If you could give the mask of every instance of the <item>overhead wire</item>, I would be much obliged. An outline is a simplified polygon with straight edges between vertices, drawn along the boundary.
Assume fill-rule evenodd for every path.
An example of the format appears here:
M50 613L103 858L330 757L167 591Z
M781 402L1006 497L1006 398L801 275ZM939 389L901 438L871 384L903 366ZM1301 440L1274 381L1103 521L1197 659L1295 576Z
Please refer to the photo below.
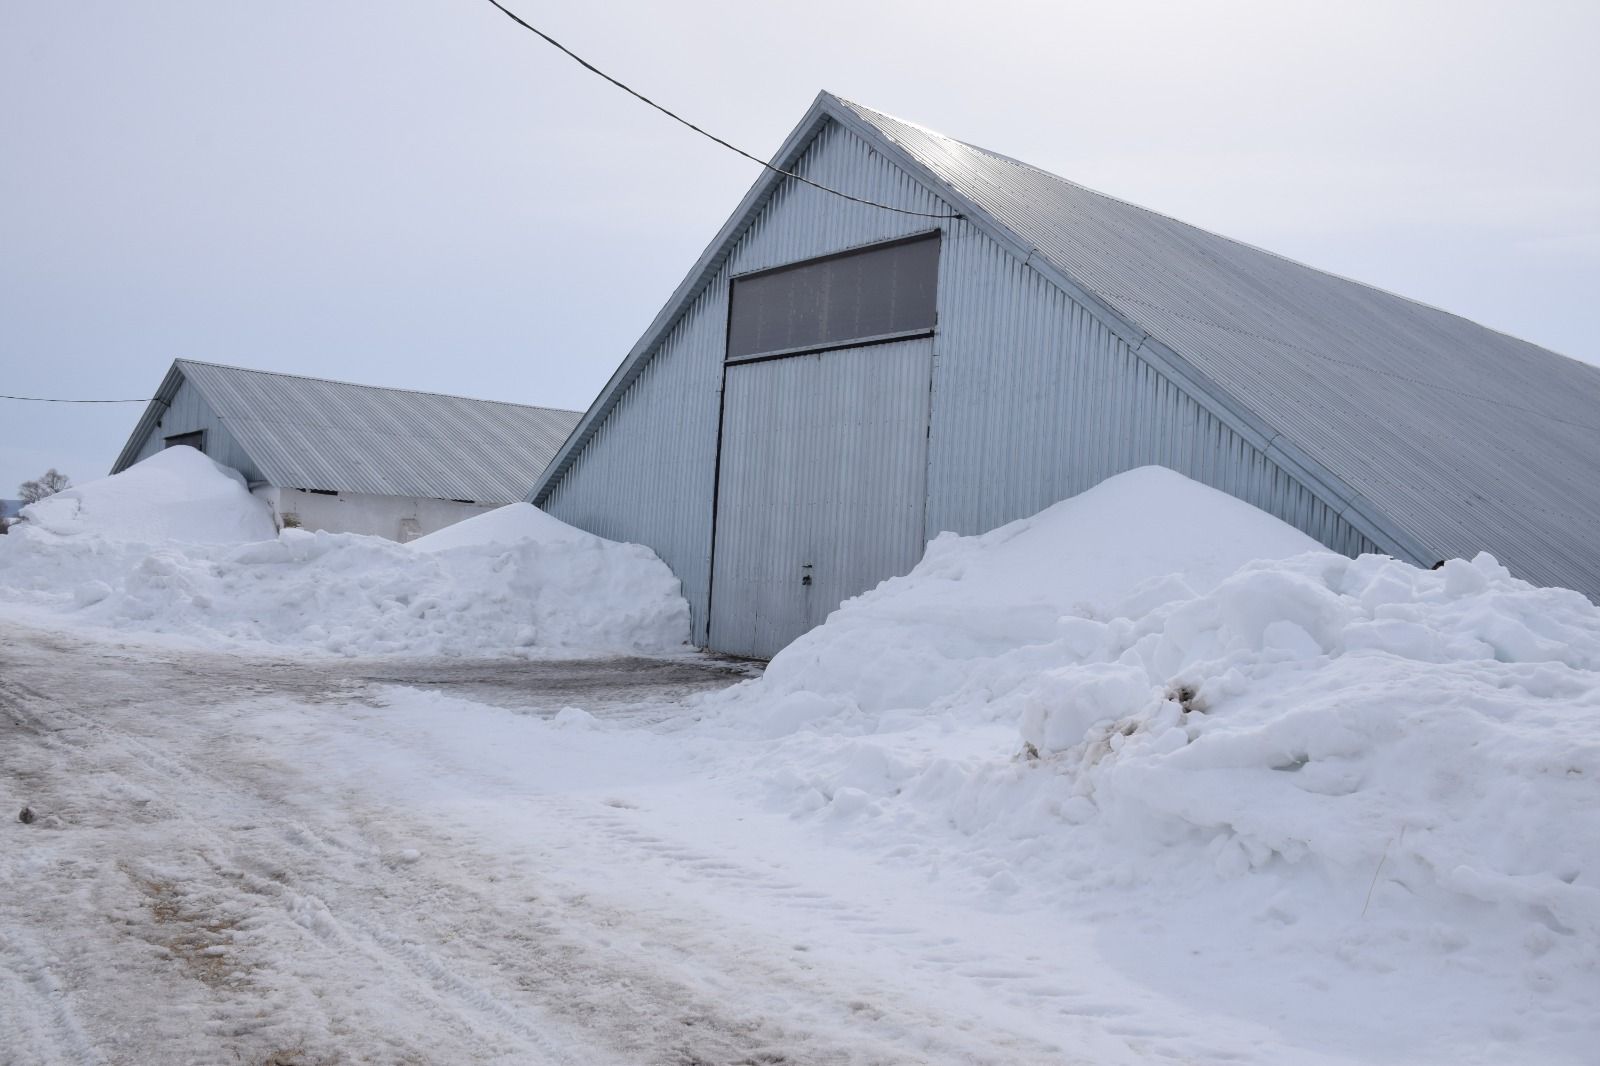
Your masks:
M855 196L778 167L701 128L598 68L549 35L526 21L497 0L486 1L517 24L540 38L594 74L672 119L721 146L776 173L850 201L902 214L941 219L964 219L961 213L939 214L898 207ZM1439 384L1336 359L1321 353L1269 337L1259 338L1281 344L1354 369L1397 378L1501 407L1537 414L1541 412ZM1544 415L1554 420L1588 429L1594 427Z
M520 27L532 33L590 72L696 133L770 171L849 201L884 210L919 217L958 220L966 217L959 213L939 214L895 206L853 195L776 166L698 126L597 67L496 0L485 0ZM1397 378L1498 406L1536 414L1541 412L1429 382L1333 358L1309 349L1270 337L1259 337L1344 366ZM51 398L0 394L0 399L30 402L104 404L153 402L152 398L105 399ZM1121 295L1090 290L1101 296L1115 299ZM1125 295L1120 297L1138 303L1149 303ZM1566 422L1587 429L1595 428L1584 424ZM1229 329L1214 323L1206 323L1224 329ZM1178 317L1193 318L1179 313Z
M912 216L940 219L957 220L965 217L959 213L935 213L894 206L854 195L818 182L797 173L780 168L706 130L653 100L597 67L546 33L529 23L497 0L486 1L522 28L534 34L592 73L684 126L717 144L773 172L849 201L884 210Z
M112 404L123 403L146 403L153 402L151 398L108 399L51 398L27 396L0 394L0 399L30 402Z

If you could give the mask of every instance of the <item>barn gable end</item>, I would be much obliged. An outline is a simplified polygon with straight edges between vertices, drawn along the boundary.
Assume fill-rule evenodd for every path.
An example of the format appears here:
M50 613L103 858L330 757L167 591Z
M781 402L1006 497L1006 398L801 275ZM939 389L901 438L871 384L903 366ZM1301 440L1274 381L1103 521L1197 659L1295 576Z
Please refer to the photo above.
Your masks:
M204 451L219 462L238 471L250 482L261 482L262 475L202 391L184 374L181 364L175 363L162 383L151 403L111 471L116 473L163 450L169 438L198 432L203 434Z
M726 249L716 249L718 265L697 291L684 296L684 308L661 339L641 354L636 377L619 390L575 454L558 456L530 499L557 517L602 536L649 545L678 574L690 605L697 639L705 640L711 575L712 517L730 279L735 275L925 231L936 225L932 220L843 201L801 183L783 179L744 220ZM950 211L923 186L873 150L859 135L829 121L802 145L789 168L819 183L859 190L862 196L938 215Z
M759 183L591 410L529 498L562 519L606 537L647 544L677 572L692 609L696 641L711 643L714 535L730 279L734 276L935 229L942 229L936 330L932 338L924 485L923 540L947 529L972 534L1023 517L1124 470L1153 463L1170 467L1272 512L1338 551L1412 553L1269 444L1269 437L1197 390L1170 363L1139 349L1143 335L1089 300L1075 299L1003 231L975 217L932 219L851 203L795 181L776 177ZM836 189L931 215L966 213L967 204L940 194L894 150L826 95L779 156L779 165Z

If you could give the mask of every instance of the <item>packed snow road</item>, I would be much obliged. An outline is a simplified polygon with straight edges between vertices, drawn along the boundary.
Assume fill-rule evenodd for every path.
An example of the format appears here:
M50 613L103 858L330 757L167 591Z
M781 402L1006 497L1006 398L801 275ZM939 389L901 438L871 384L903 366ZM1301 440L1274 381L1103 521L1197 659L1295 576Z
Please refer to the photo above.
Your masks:
M653 760L638 740L671 729L672 704L688 693L737 680L738 667L701 659L495 664L299 663L124 645L8 625L0 627L0 795L10 808L0 833L0 1060L8 1064L238 1062L753 1063L1071 1061L1075 1056L1003 1023L1014 1007L984 991L1027 982L1027 974L972 953L949 928L895 922L890 899L845 897L777 844L751 850L751 834L704 832L675 759ZM574 759L614 715L654 728L618 731L611 765ZM499 707L386 684L392 680L464 690ZM602 717L567 709L579 701ZM540 765L521 762L537 746Z
M296 749L373 725L367 715L381 704L358 664L307 665L91 644L63 635L5 627L0 661L0 787L12 802L0 866L5 890L0 902L0 1059L7 1063L196 1062L736 1060L784 1039L744 1019L721 1016L703 992L672 978L628 937L644 936L634 921L558 876L516 876L451 836L449 810L405 810L305 762ZM415 665L400 675L537 707L541 698L669 699L737 676L712 664L625 660L596 663ZM541 856L547 849L534 831L527 840ZM32 823L14 817L25 802Z

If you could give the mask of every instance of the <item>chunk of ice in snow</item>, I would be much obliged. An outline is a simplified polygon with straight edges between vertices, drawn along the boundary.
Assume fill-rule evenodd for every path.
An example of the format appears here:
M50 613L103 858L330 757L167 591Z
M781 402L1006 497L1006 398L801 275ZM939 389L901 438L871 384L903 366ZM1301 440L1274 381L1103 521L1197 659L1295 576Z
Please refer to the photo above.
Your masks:
M592 714L575 706L566 706L550 719L551 724L562 728L585 729L599 729L600 723Z

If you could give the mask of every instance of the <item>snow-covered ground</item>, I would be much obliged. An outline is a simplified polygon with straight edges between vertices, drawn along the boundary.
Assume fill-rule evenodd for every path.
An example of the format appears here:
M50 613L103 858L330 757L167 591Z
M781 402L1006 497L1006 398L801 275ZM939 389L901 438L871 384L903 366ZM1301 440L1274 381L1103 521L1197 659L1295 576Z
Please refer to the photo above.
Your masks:
M153 556L176 554L261 605L275 594L237 577L239 552L279 552L278 572L307 589L334 579L282 537L253 546L112 548L97 534L66 530L0 553L0 583L27 589L39 627L0 629L0 809L31 805L34 821L0 824L0 1062L1013 1063L1591 1063L1600 1032L1600 610L1575 593L1527 587L1484 556L1427 573L1386 559L1333 557L1272 518L1166 471L1143 469L984 537L939 539L917 570L849 603L749 682L712 658L553 660L522 655L486 611L473 656L423 660L401 640L383 659L307 657L284 635L292 661L205 649L240 639L214 620L177 629L188 645L151 645L149 618L96 615ZM411 553L397 584L458 558L520 567L530 596L584 536L531 509L499 512ZM98 601L59 588L75 557L113 591ZM587 580L623 609L628 588L600 569ZM107 635L107 622L132 626L137 644ZM603 569L625 546L591 547Z
M354 656L382 655L530 656L673 651L688 639L688 612L676 578L648 548L593 537L522 503L495 509L403 546L377 537L286 529L276 534L264 504L250 495L238 475L191 448L174 446L122 473L77 487L25 509L25 521L0 541L0 592L10 611L39 625L68 625L178 639L191 646Z
M1126 474L1031 518L980 537L936 540L918 569L853 601L774 659L763 678L709 699L709 729L766 740L742 771L767 780L767 802L853 848L964 886L976 905L1033 913L1093 932L1094 972L1114 973L1176 1003L1362 1061L1591 1062L1600 1025L1600 610L1578 593L1518 582L1486 555L1428 572L1385 558L1330 555L1272 518L1163 469Z

